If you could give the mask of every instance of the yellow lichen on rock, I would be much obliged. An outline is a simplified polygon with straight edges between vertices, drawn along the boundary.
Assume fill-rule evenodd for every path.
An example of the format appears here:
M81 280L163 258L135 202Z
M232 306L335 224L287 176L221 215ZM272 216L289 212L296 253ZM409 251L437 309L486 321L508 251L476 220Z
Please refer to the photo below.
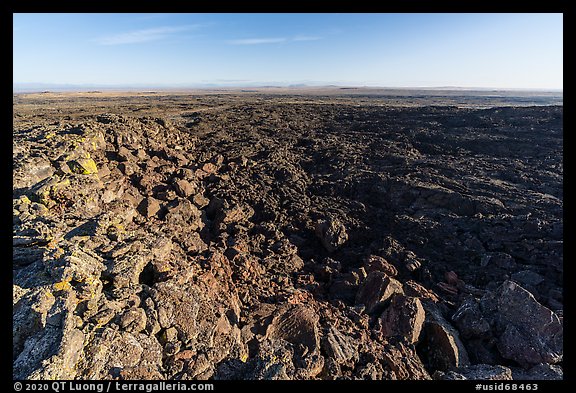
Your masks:
M70 282L65 280L63 281L58 282L52 285L55 291L69 291L71 288Z
M30 204L31 202L29 198L25 195L21 195L23 196L19 196L21 197L19 198L21 203L26 204Z
M54 205L55 202L52 199L58 190L60 190L70 185L70 180L66 178L59 181L57 177L54 177L47 183L35 191L35 195L40 203L48 208Z
M93 174L97 174L98 170L97 166L93 159L89 158L82 158L75 160L67 162L69 167L73 173L87 175Z
M46 206L49 206L51 203L50 194L50 190L49 188L45 188L47 189L39 190L38 195L40 203Z
M61 189L70 185L70 180L67 178L66 178L61 181L53 185L52 190L54 190Z

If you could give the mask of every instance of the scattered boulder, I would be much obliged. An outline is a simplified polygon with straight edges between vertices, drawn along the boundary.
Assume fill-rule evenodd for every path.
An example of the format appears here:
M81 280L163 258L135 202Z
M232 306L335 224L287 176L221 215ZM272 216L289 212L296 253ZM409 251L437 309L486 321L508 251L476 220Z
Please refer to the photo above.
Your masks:
M149 198L145 198L139 207L139 210L144 217L149 218L153 217L157 215L161 208L159 201L152 197L147 197Z
M35 157L29 156L18 163L13 172L13 187L16 189L23 189L28 188L41 181L51 177L55 172L55 170L48 159L41 157Z
M467 297L453 315L452 318L462 337L467 338L486 338L491 336L491 328L488 320L484 317L480 308L479 301L472 297Z
M494 333L498 339L497 347L500 353L504 358L513 360L524 366L546 363L555 364L561 362L563 357L563 325L559 316L538 302L532 294L513 281L505 281L496 291L486 294L480 303L484 315L491 316Z
M151 245L152 254L155 260L159 260L161 261L166 260L170 253L174 247L173 242L168 238L164 236L159 236Z
M385 337L403 337L408 343L413 344L417 343L425 318L425 312L420 300L417 298L397 294L392 297L391 303L379 318L379 324L376 330Z
M57 203L58 195L71 186L71 183L69 179L61 177L57 175L54 175L34 185L30 190L30 192L35 201L40 203L49 208L54 207Z
M93 159L88 157L89 158L81 158L74 160L68 162L68 166L73 173L87 175L94 174L98 174L98 168L96 164Z
M193 195L196 190L196 189L195 185L194 185L188 181L183 179L179 179L181 180L177 180L174 184L176 191L178 195L184 198L186 198L192 195Z
M348 235L345 227L337 218L328 218L330 219L320 220L316 225L315 232L325 249L329 252L334 252L348 240Z
M125 288L135 288L139 283L141 274L146 266L151 261L151 256L149 250L141 250L138 252L125 254L117 258L113 258L108 274L114 278L112 280L114 288L120 289Z
M403 283L404 293L409 296L417 297L421 299L426 299L435 303L440 301L439 297L431 290L428 289L423 286L412 280L408 280Z
M304 353L311 353L319 349L319 342L318 319L316 313L310 308L304 305L296 305L279 312L274 318L268 328L266 333L266 337L272 340L282 339L296 345L302 345Z
M124 146L120 146L117 152L117 157L119 162L125 162L130 161L134 159L134 157L130 150L129 150Z
M384 258L380 256L374 255L370 255L366 260L364 264L367 273L374 271L380 271L391 277L395 277L398 273L398 269Z
M239 223L244 223L250 219L255 213L253 208L247 205L238 204L231 206L227 203L224 203L220 208L217 213L213 224L216 227L223 223L225 225Z
M147 320L145 311L141 308L134 308L127 311L121 316L120 321L120 327L124 330L133 333L138 333L145 329Z
M195 194L197 195L194 195L192 200L195 205L200 209L206 207L210 202L207 198L200 194Z
M426 318L423 329L423 338L419 346L427 361L431 368L435 370L445 371L461 367L468 366L470 363L466 349L461 340L457 331L443 316L439 308L432 303L428 302L422 303L426 313Z
M167 205L167 211L164 217L164 220L168 226L173 226L188 225L189 230L193 231L202 229L204 225L201 211L191 202L187 199L179 198Z
M395 279L386 275L385 273L378 271L374 271L369 273L360 286L356 296L356 304L361 304L365 306L367 313L374 313L383 308L385 302L395 294L403 294L403 288L401 283Z
M207 163L202 166L202 169L205 173L210 174L215 173L217 170L218 169L216 165L212 163Z

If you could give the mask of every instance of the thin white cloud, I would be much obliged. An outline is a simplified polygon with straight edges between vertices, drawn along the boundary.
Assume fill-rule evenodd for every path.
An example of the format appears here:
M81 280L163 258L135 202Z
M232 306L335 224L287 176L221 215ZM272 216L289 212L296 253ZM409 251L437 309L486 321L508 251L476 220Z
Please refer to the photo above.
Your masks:
M135 30L118 34L100 37L95 40L95 42L101 45L118 45L142 43L161 40L177 33L197 29L200 25L185 25L183 26L166 26L154 28Z
M297 36L296 36L291 40L296 41L313 41L320 40L323 38L319 36L311 36L303 35L299 35Z
M229 44L236 45L251 45L268 44L286 42L288 38L252 38L248 39L240 39L232 40L228 41Z
M235 45L254 45L269 44L289 42L306 41L313 41L322 39L322 37L316 36L297 35L293 37L287 38L289 37L264 38L255 38L239 39L227 41L228 44Z

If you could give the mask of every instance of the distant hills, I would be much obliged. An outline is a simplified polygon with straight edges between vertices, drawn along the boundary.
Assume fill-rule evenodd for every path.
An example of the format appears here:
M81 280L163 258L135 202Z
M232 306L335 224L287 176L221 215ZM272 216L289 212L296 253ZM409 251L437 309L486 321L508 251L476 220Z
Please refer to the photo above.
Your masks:
M49 91L52 92L71 92L76 91L80 92L91 91L132 91L155 90L209 89L228 88L289 88L293 89L302 88L354 89L359 88L370 90L371 89L409 90L450 91L469 91L496 92L503 91L536 92L563 93L563 89L506 88L466 87L451 86L421 87L376 86L359 84L327 82L320 82L308 81L304 83L274 82L256 82L244 81L240 83L207 83L149 85L139 84L66 84L44 83L13 83L13 93L28 93Z

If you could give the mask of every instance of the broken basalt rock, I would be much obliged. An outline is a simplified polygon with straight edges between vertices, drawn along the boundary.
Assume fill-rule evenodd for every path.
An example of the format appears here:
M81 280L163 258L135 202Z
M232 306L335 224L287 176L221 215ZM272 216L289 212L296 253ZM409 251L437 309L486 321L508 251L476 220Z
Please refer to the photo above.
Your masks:
M473 365L456 369L452 371L442 372L444 371L437 371L433 374L433 378L439 380L513 380L513 375L511 369L504 366L496 365L476 364L478 365Z
M419 345L421 352L426 354L425 357L430 367L436 370L445 371L460 367L468 366L470 362L467 351L459 336L458 332L443 316L439 308L431 302L424 302L423 306L426 313L426 319L423 328L423 336L422 341Z
M282 339L296 345L301 345L303 354L310 353L318 350L319 346L318 318L315 312L311 309L303 305L296 305L285 310L273 319L267 330L266 337L272 340Z
M334 218L329 218L331 219L322 220L317 223L315 231L323 246L329 252L334 252L348 240L348 235L344 226L340 221Z
M417 298L397 294L392 297L391 303L387 309L383 312L379 318L376 331L384 337L403 337L408 343L413 344L417 343L425 318L425 312L420 300Z
M403 288L401 283L395 279L386 275L385 273L379 271L375 271L367 275L362 284L361 284L356 296L356 304L361 304L365 306L367 314L374 313L383 308L386 301L391 298L394 294L403 294Z
M561 319L553 312L536 301L533 295L513 281L505 281L497 290L485 296L480 303L486 319L491 316L492 326L498 339L497 347L501 355L505 358L514 360L524 366L533 365L543 363L555 364L561 362L563 357L563 324Z
M147 92L110 97L108 93L14 94L13 135L13 378L18 379L272 380L443 379L561 379L563 375L563 111L561 106L522 106L530 102L539 105L550 97L476 97L468 92L451 95L419 93L403 101L411 92L358 95L356 89L343 95L331 89L319 99L310 91L298 95L228 91L224 94L179 95Z

